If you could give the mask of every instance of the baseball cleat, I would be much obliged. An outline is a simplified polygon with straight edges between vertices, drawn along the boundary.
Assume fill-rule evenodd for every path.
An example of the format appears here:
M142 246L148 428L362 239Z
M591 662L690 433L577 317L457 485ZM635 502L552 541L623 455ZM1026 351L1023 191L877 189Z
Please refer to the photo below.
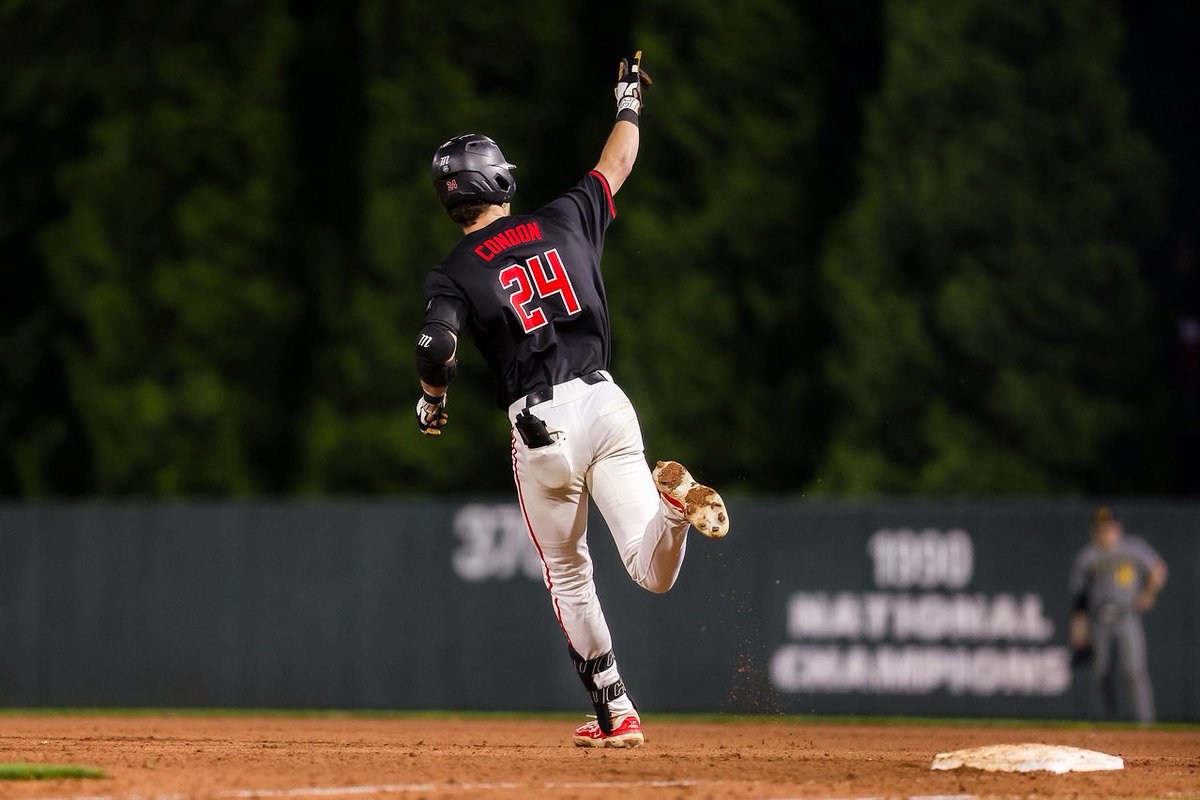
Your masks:
M710 487L697 483L684 466L674 461L658 461L653 473L654 482L664 500L686 517L689 523L708 538L722 538L728 531L729 523L727 510L721 496Z
M644 742L639 715L635 710L627 713L613 717L612 732L607 734L602 731L597 720L593 719L575 730L573 740L575 745L581 747L601 747L632 748L641 746Z

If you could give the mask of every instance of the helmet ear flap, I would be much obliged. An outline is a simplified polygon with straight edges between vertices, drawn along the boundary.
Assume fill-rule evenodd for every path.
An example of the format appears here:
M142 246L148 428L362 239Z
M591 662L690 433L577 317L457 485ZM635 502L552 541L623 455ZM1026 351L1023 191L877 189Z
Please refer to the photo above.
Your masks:
M504 199L500 202L507 202L515 192L516 187L516 183L507 170L498 170L492 179L498 189L503 193Z

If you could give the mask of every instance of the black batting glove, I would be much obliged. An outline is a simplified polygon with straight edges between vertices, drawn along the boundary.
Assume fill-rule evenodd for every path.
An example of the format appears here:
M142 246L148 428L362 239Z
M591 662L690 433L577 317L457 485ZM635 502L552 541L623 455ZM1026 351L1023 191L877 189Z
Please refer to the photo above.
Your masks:
M640 62L643 51L637 50L631 64L629 60L624 58L620 61L617 84L614 90L617 104L617 119L631 122L635 125L639 123L642 101L643 88L651 86L652 81L649 75L641 69Z
M421 433L427 435L440 435L442 427L446 425L448 418L445 409L447 395L436 396L423 391L421 399L417 400L416 415L418 427Z

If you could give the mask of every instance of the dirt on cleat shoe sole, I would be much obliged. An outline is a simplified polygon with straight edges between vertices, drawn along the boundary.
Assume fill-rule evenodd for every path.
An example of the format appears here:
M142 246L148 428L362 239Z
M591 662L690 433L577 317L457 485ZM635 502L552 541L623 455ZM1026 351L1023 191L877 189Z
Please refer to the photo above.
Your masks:
M710 487L697 483L681 463L673 461L658 461L653 472L653 477L658 490L680 508L691 525L708 538L721 538L727 534L729 526L728 512L720 495Z
M593 720L576 729L573 738L574 744L579 747L604 748L631 748L640 747L644 742L644 737L641 729L640 718L636 712L634 712L614 718L614 727L611 733L606 734L601 730L597 721Z

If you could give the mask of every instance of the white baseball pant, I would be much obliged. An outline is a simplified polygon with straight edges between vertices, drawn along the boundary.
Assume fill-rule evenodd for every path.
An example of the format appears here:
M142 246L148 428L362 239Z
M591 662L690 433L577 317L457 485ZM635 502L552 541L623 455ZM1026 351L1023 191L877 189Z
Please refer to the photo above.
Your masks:
M626 394L610 379L590 385L578 379L554 386L552 399L529 408L532 414L543 419L558 442L542 448L530 449L513 430L513 474L523 515L544 567L544 581L550 593L555 613L571 647L584 659L593 659L612 649L612 639L596 593L587 538L588 499L593 497L609 528L628 573L636 583L655 593L666 592L674 585L684 559L688 526L686 518L661 500L644 457L644 445L636 414ZM511 423L527 402L522 398L508 408Z

